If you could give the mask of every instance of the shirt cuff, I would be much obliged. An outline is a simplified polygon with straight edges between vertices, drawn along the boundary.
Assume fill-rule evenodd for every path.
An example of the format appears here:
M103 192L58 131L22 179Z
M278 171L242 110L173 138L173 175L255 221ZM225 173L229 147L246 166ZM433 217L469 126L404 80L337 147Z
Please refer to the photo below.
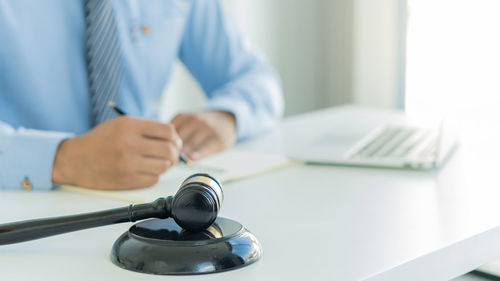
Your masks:
M253 115L250 107L247 102L237 97L229 96L220 96L215 98L209 99L205 107L206 110L215 110L228 112L234 115L236 124L236 135L238 140L240 140L251 135L250 128L252 127L251 122L252 124Z
M0 149L0 187L4 189L19 189L48 190L54 187L52 180L52 171L54 159L59 145L63 140L74 136L73 134L56 132L50 132L20 128L14 133L7 137L9 140Z

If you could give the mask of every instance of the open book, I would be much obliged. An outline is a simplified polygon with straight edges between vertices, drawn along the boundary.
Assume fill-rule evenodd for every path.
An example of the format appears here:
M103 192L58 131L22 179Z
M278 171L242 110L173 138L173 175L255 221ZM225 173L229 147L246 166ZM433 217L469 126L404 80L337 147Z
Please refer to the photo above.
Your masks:
M182 182L189 176L195 173L207 173L215 177L223 185L233 181L253 176L276 169L298 164L298 162L289 159L283 156L264 154L234 149L232 149L219 153L202 160L195 162L195 168L191 168L180 162L162 175L158 184L152 187L143 189L116 191L111 191L93 190L67 185L63 185L59 188L62 190L103 197L127 202L138 203L149 202L159 197L163 197L175 194Z

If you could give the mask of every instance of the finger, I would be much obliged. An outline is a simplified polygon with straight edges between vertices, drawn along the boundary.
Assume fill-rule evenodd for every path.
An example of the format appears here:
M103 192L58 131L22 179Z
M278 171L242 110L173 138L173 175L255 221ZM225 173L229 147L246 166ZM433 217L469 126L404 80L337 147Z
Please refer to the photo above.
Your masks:
M146 157L162 159L166 160L170 160L174 165L178 160L179 149L170 141L160 140L159 139L143 138L139 146L139 150L141 155Z
M189 130L186 134L186 135L183 139L183 148L180 150L184 153L187 153L192 152L194 148L196 145L193 144L193 140L195 136L199 134L203 134L202 130L199 126L193 125L194 126L190 126ZM203 137L205 136L204 134Z
M121 176L116 178L112 183L109 188L105 188L103 189L124 190L130 189L143 188L148 187L156 184L159 180L159 176L146 173L138 172L132 172L130 173L124 174Z
M173 162L169 160L160 159L156 158L142 157L139 164L137 168L137 172L153 175L158 175L162 174L168 170L173 164Z
M149 187L154 185L158 183L159 179L159 176L146 173L137 173L132 176L132 180L130 186L128 187L133 188L140 188Z
M174 125L170 124L165 124L153 121L145 120L139 120L141 121L139 130L143 136L151 138L155 138L167 140L171 140L178 148L182 148L182 140L179 135L178 135Z
M215 137L211 131L205 127L204 128L200 128L197 130L185 140L185 144L182 151L186 153L191 153L198 147L203 145L203 143L210 139L210 138Z
M190 120L193 119L193 114L186 113L182 113L177 115L171 120L171 124L173 124L176 128L180 128L189 123L190 123Z
M191 159L196 160L203 158L209 155L219 151L223 149L223 146L217 138L213 137L209 137L202 141L202 143L198 146L194 148L192 152L188 154Z
M179 135L183 141L183 144L196 133L197 130L199 130L200 125L197 121L193 119L192 121L183 125L184 126L176 127Z

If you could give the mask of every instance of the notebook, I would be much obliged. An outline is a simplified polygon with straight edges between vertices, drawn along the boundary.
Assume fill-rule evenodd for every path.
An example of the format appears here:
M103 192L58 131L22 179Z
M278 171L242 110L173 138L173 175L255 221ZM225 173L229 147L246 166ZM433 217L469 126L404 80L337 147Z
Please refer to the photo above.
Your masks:
M158 184L149 188L130 190L105 191L101 190L94 190L68 185L61 185L60 190L107 198L117 200L134 203L140 203L152 201L159 197L163 197L175 194L182 182L190 175L196 173L207 173L213 176L219 180L223 186L227 183L258 175L267 172L294 165L300 164L300 162L291 160L283 156L259 153L235 149L231 149L226 151L222 152L196 162L194 170L181 162L177 164L161 176Z

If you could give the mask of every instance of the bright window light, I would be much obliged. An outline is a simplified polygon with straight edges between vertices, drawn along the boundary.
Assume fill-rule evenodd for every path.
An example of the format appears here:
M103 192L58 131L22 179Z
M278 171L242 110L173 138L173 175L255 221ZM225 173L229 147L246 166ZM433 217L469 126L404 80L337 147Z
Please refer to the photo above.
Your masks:
M500 103L500 0L409 0L409 15L407 41L406 89L405 106L408 115L423 122L428 122L449 114L457 115L462 121L472 114L480 116L499 111Z

